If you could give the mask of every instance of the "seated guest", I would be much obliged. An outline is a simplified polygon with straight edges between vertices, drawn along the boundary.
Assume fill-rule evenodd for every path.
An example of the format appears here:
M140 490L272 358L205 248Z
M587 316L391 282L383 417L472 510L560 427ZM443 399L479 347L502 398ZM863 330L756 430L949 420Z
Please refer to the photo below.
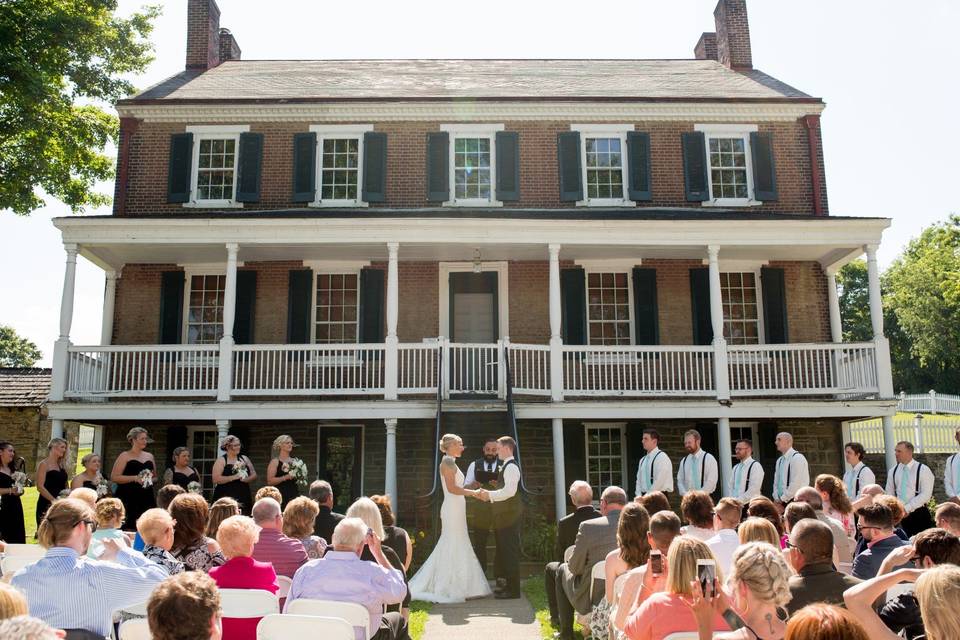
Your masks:
M152 593L147 604L147 615L150 632L153 640L218 640L230 637L221 631L220 609L221 605L220 594L214 581L207 575L201 572L188 572L164 580Z
M322 557L327 547L326 542L321 538L313 534L314 523L319 510L316 502L305 496L300 496L291 500L283 511L282 531L285 536L295 539L301 542L310 560Z
M731 498L722 498L717 504L713 516L715 535L705 541L716 557L719 565L725 574L729 575L734 552L740 545L739 537L736 530L740 523L743 507L739 500Z
M795 500L809 505L814 509L817 519L829 526L833 534L835 546L838 552L838 561L847 564L853 560L853 552L850 539L847 534L843 524L839 521L825 514L823 510L823 502L819 491L812 487L803 487L796 492Z
M382 613L385 606L400 603L407 591L402 571L393 568L383 554L380 541L375 534L367 534L368 526L359 518L344 518L336 527L332 536L333 548L321 559L310 561L296 572L284 609L289 608L291 602L303 598L352 602L365 606L369 613L369 636L364 638L361 629L357 629L356 640L409 640L406 622L399 612ZM360 556L364 548L368 548L376 562L362 561Z
M822 500L823 512L841 523L848 538L853 538L855 533L854 517L848 490L843 480L831 474L821 474L816 477L814 485Z
M611 486L605 489L601 496L600 505L601 517L581 522L574 546L574 550L569 562L560 564L557 574L557 579L554 587L558 611L559 635L562 640L570 640L573 636L573 625L574 611L584 615L591 611L592 604L590 591L592 570L595 564L604 560L609 553L617 547L616 535L620 514L627 502L627 495L621 487Z
M745 544L751 542L764 542L779 547L781 546L780 537L777 530L768 519L760 517L749 517L742 522L738 528L738 536L741 544Z
M255 589L268 591L275 594L278 590L277 575L270 563L255 561L252 556L260 531L252 519L241 515L236 515L228 518L221 523L217 536L217 541L227 561L223 566L211 568L209 574L219 589ZM230 618L224 617L222 621L224 637L230 640L257 640L257 625L261 618Z
M864 628L853 615L844 609L834 605L819 603L808 606L800 610L789 619L784 640L872 640Z
M312 482L309 488L309 497L317 502L319 508L319 512L316 518L314 528L314 534L324 539L330 545L332 538L332 533L337 523L345 517L343 515L332 511L334 503L334 497L331 485L325 479Z
M396 525L396 520L392 510L391 498L387 495L375 495L370 498L377 506L380 512L385 534L383 543L395 551L402 562L405 574L409 569L413 558L413 548L412 541L407 531Z
M637 604L652 593L641 592L644 582L651 573L652 560L648 560L645 564L628 572L622 584L622 591L618 597L615 611L611 612L611 618L618 635L622 635L623 628L630 614ZM647 536L648 544L652 550L660 551L663 571L666 571L667 556L670 546L675 538L680 535L681 523L679 517L671 511L661 511L651 517Z
M45 556L15 573L11 583L27 597L31 615L59 629L80 629L106 636L111 632L113 611L145 601L155 586L167 576L166 571L136 552L110 538L103 542L104 550L98 561L85 557L96 525L94 512L86 503L68 498L53 502L38 529L39 543L47 549ZM109 585L109 588L92 588L92 585ZM91 585L86 588L69 588L71 586Z
M267 497L274 499L279 503L282 503L282 493L274 486L263 486L255 493L255 502Z
M786 608L789 612L793 613L814 602L824 602L843 606L843 592L861 581L837 571L832 564L833 552L833 536L828 526L814 518L808 518L800 521L792 527L786 558L796 574L788 580L792 597Z
M896 536L893 529L893 518L891 510L885 505L878 503L862 508L858 513L860 520L858 527L866 543L866 548L854 558L852 575L862 580L875 577L884 559L892 550L905 545L909 543Z
M785 530L788 535L792 532L793 528L801 521L807 519L811 519L818 520L816 513L812 506L804 502L795 501L786 506L784 512L784 519Z
M69 493L68 497L74 499L84 502L92 508L96 508L97 498L97 494L95 490L85 487L74 489Z
M604 595L599 604L593 607L590 626L593 637L599 638L608 636L613 606L617 602L616 584L619 577L634 569L644 565L649 557L650 546L648 538L649 528L649 517L644 507L636 502L629 502L620 513L616 538L618 547L607 555L604 562Z
M666 574L661 574L662 590L649 595L630 616L624 628L625 635L632 640L649 640L660 639L677 632L692 632L698 630L698 623L690 606L686 601L694 596L691 583L695 583L698 577L697 560L715 560L713 554L704 542L689 536L681 535L674 540L668 551ZM729 626L719 613L714 613L712 623L708 627L713 631L729 631ZM723 574L717 567L717 582L722 584Z
M283 519L279 502L271 498L263 498L254 504L251 514L254 522L261 528L259 539L256 543L253 550L253 558L259 561L271 564L278 575L293 577L299 567L306 563L308 559L304 545L298 540L284 535L282 531Z
M18 616L25 616L29 614L27 602L23 594L15 588L4 582L0 582L0 620L6 619Z
M7 638L19 640L61 640L64 636L63 632L55 629L42 620L28 615L19 615L5 619L0 619L0 638Z
M370 498L360 497L347 510L346 517L360 519L373 531L375 535L382 543L386 536L379 508ZM383 554L388 560L393 568L403 571L403 564L396 552L388 546L381 545ZM409 608L411 597L409 588L399 608L402 613ZM360 556L363 561L375 562L371 549L365 548ZM404 573L404 582L408 581L405 571Z
M120 529L125 517L125 510L122 502L115 498L104 498L96 503L95 509L97 528L93 534L91 543L87 553L89 558L97 558L103 550L102 541L106 539L114 539L120 544L129 546L127 538Z
M942 503L937 509L935 516L936 526L951 532L955 535L960 536L960 505L953 502Z
M557 533L554 554L554 560L546 565L544 573L545 581L545 589L547 596L551 623L554 628L559 628L559 622L557 604L557 577L560 565L564 562L564 553L567 548L573 546L580 524L585 521L600 517L601 513L592 506L593 492L591 487L586 481L576 480L569 486L568 494L574 507L574 511L560 519L557 524Z
M176 496L187 492L184 488L175 484L168 484L158 488L156 498L157 507L163 509L168 509L171 502Z
M874 503L884 504L891 510L894 533L903 540L910 541L910 535L902 528L902 523L907 514L903 503L896 497L884 494L882 494L874 497Z
M182 562L187 570L208 572L212 567L219 566L227 562L217 542L205 535L209 511L205 499L200 495L189 493L176 495L169 507L169 512L175 521L174 538L171 554L178 560Z
M170 553L174 540L174 520L165 509L157 508L152 508L143 513L136 523L138 533L145 543L143 553L146 558L160 565L166 569L169 575L174 575L184 571L184 565Z
M216 539L217 531L221 523L228 518L232 516L241 514L241 508L239 502L233 498L229 497L222 497L213 502L209 510L208 523L204 534L209 538Z
M770 499L764 496L759 496L752 499L749 503L747 509L748 517L759 517L767 519L774 527L778 538L780 542L781 549L785 548L786 536L780 512L774 502Z
M701 491L690 491L685 494L681 502L681 516L687 524L682 530L682 534L690 536L702 541L706 541L714 536L713 519L714 503L709 494Z
M648 513L651 517L661 511L671 511L669 500L663 492L659 491L652 491L634 499L645 507Z
M884 495L884 488L877 484L868 484L862 488L860 494L851 504L854 514L861 508L868 505L873 504L873 499L877 496Z

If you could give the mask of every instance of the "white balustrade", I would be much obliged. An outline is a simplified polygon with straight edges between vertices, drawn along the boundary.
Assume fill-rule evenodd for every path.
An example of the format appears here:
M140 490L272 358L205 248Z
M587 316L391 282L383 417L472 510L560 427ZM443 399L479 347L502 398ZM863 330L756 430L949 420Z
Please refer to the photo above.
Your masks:
M711 396L715 391L713 368L713 348L709 346L563 346L564 394L568 396Z
M81 346L73 346L68 349L68 367L65 397L152 396L198 396L215 395L217 390L219 345Z
M765 396L839 394L847 395L877 393L878 389L874 343L832 344L813 344L739 345L728 346L731 396Z
M234 347L234 382L231 394L238 395L373 395L382 393L384 388L383 367L385 344L345 344L255 345L238 345Z
M511 379L514 394L549 396L551 391L550 376L550 345L535 345L511 344L508 349Z
M402 343L398 345L398 394L435 394L440 380L438 369L438 353L441 347L437 341L430 343Z
M493 395L499 394L501 389L500 355L501 351L501 344L446 343L447 356L444 360L444 365L448 372L448 384L447 389L450 394L460 395L464 394Z
M898 406L899 411L914 413L927 413L960 414L960 395L946 394L931 391L923 394L901 394Z

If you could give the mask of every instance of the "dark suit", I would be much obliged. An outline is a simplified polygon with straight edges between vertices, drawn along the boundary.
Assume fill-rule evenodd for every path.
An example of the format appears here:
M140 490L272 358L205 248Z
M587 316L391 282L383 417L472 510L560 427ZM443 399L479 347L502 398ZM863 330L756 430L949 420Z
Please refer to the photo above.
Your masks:
M320 505L319 512L315 519L314 534L324 539L328 545L332 545L332 538L333 532L336 526L345 516L341 514L334 512L328 507Z
M833 569L831 563L819 563L804 566L800 571L799 575L790 577L789 586L792 597L787 606L788 613L791 615L805 606L817 602L823 602L843 606L844 602L843 595L844 591L860 583L860 579L847 575Z
M856 577L862 580L875 578L883 561L890 552L899 547L911 544L895 535L891 536L869 546L854 558L852 573ZM906 564L901 566L910 566Z
M548 600L551 619L554 627L559 626L559 621L557 605L557 587L556 577L563 559L563 555L566 549L574 544L580 525L584 521L600 517L601 513L591 506L587 505L579 508L574 512L563 517L557 524L558 529L554 554L555 561L548 563L545 568L545 588Z

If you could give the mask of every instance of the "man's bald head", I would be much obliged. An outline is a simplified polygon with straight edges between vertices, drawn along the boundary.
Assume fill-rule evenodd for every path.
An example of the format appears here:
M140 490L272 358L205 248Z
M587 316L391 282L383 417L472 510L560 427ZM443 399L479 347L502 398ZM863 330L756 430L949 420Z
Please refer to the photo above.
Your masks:
M823 509L823 501L818 491L812 487L803 487L796 492L795 496L795 500L810 505L813 509L818 511Z
M577 508L590 505L593 499L593 492L591 486L586 482L578 479L571 484L568 493L573 503Z
M832 557L834 545L832 532L829 526L817 520L809 519L803 519L793 527L790 538L792 545L798 548L803 555L805 565L832 562Z
M878 495L882 495L885 491L881 485L875 484L871 484L864 486L861 490L861 495L865 496L874 497Z
M270 527L281 514L280 504L275 500L271 498L262 498L255 503L252 509L251 514L254 521L258 526L265 527Z

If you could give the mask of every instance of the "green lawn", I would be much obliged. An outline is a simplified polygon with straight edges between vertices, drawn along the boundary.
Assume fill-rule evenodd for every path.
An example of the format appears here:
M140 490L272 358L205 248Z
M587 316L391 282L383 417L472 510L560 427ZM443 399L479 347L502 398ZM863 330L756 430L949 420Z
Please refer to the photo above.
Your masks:
M410 604L409 634L412 640L421 640L423 635L427 618L433 604L425 602L414 600Z
M25 527L27 543L35 543L36 521L36 506L39 495L39 493L36 487L26 487L24 493L21 498L21 502L23 507L25 522ZM84 470L79 461L86 455L92 451L89 449L80 449L78 452L75 473L79 473Z
M935 414L925 413L921 414L924 420L935 420L939 422L945 421L948 423L954 423L960 425L960 415L940 414ZM894 420L899 423L910 422L914 419L916 414L904 412L899 412L894 416ZM869 420L857 421L855 424L879 426L883 421L879 418Z
M544 640L553 640L556 629L551 624L547 596L546 596L544 580L541 576L534 576L523 581L522 586L523 591L535 612L536 618L540 625L541 635ZM582 628L578 623L574 622L574 629L575 637L582 637Z

